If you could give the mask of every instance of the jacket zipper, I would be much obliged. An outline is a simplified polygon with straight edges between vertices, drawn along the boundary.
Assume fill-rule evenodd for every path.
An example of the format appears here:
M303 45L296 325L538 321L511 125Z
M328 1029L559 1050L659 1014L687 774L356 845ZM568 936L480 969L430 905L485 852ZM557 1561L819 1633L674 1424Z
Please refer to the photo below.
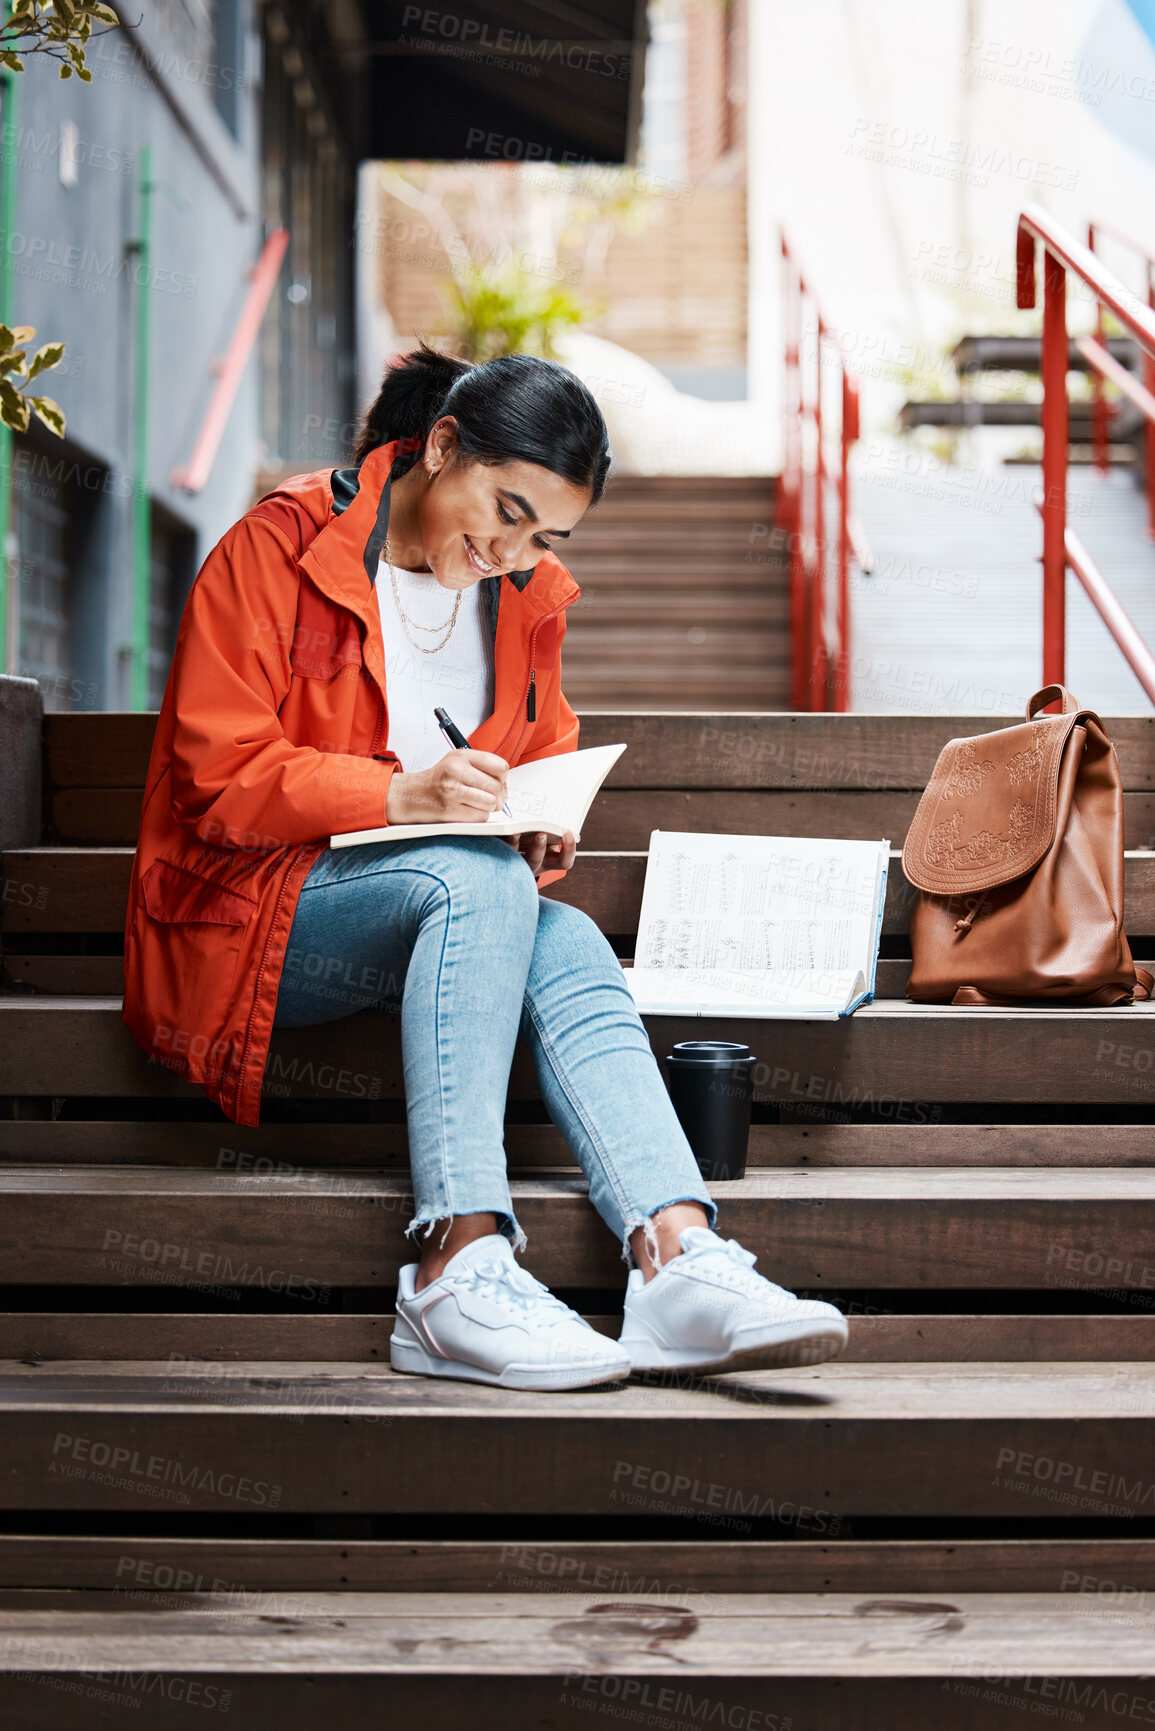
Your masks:
M260 992L280 908L293 872L306 849L299 846L295 857L282 877L258 970L251 1009L239 1066L239 1074L233 1102L239 1109L241 1091L244 1084L256 1013L260 1003Z
M529 646L529 674L525 687L523 699L526 719L512 751L506 760L513 765L536 717L536 676L534 660L538 635L544 624L564 612L569 603L565 602L551 612L538 619L532 628Z
M369 755L376 761L392 761L396 755L389 753L382 754L378 752L378 746L382 743L382 735L383 729L387 731L387 706L382 696L379 715Z

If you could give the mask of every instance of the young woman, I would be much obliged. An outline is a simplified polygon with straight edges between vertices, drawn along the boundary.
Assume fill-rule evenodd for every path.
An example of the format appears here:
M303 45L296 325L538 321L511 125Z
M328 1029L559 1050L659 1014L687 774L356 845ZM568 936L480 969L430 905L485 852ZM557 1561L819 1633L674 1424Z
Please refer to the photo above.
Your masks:
M521 355L472 368L422 347L388 369L349 468L297 477L263 499L227 532L205 561L186 606L152 756L129 903L124 1019L151 1056L199 1082L236 1122L256 1124L271 1030L329 1022L370 1004L399 1006L419 1261L401 1270L391 1354L395 1370L536 1389L576 1387L655 1368L714 1370L818 1362L842 1350L847 1323L833 1306L799 1299L753 1272L754 1256L713 1232L716 1212L679 1125L614 953L587 915L537 893L574 864L574 838L451 836L329 850L330 834L388 824L481 821L502 803L508 766L575 749L579 727L558 682L565 613L579 592L554 550L602 494L611 460L606 429L592 396L570 371ZM545 1103L589 1180L590 1198L631 1262L621 1342L601 1337L514 1261L525 1240L514 1215L503 1151L503 1110L517 1036L531 1049ZM447 750L432 713L440 703L470 739L469 749Z

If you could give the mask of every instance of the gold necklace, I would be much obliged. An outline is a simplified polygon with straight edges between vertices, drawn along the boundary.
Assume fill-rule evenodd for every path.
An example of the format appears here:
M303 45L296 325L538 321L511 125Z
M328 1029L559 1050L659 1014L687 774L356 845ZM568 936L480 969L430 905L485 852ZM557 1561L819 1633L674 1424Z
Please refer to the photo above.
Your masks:
M452 635L458 616L462 591L457 592L449 620L430 626L410 619L402 605L395 571L390 557L388 537L385 539L385 557L389 572L394 600L404 633L411 645L420 652L429 655L439 652L447 643ZM411 624L418 630L428 632L446 631L441 641L431 647L424 646L413 638L409 630Z

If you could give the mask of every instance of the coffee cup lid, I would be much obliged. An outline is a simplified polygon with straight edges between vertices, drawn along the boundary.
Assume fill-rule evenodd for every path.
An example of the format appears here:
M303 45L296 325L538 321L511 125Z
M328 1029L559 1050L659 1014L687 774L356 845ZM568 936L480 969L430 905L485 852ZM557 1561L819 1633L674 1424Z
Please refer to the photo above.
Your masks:
M732 1065L754 1059L749 1046L742 1043L717 1041L684 1041L676 1044L666 1060L672 1062L689 1062L720 1065Z

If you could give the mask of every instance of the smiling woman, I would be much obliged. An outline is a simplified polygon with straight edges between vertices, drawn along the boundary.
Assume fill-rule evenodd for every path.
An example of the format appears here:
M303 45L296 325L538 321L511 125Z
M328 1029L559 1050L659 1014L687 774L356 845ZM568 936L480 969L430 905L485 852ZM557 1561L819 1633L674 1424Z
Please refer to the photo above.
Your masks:
M442 800L445 775L467 778L453 794L470 807L478 802L469 779L480 765L451 761L425 782L416 779L445 758L428 693L435 688L469 737L493 711L497 619L503 576L522 591L555 541L562 541L604 488L610 458L604 423L586 388L565 367L524 356L504 357L479 368L458 362L424 345L391 367L364 423L355 454L357 463L390 438L415 443L413 429L424 434L421 446L393 463L388 529L380 555L389 578L378 585L390 701L390 742L405 766L391 784L386 813L392 823L449 820ZM537 669L531 664L526 721L537 719ZM549 869L567 869L573 849L550 848ZM544 862L536 838L526 838L527 856L539 873ZM451 610L437 602L438 593L454 594Z
M479 579L533 567L555 540L566 538L586 509L600 501L609 471L610 453L604 422L591 394L572 372L555 363L529 356L507 356L478 367L447 357L424 344L388 369L379 394L366 416L353 458L358 465L377 445L422 434L424 447L395 463L390 519L390 545L399 563L431 572L444 587L463 589Z
M212 551L189 595L157 730L129 899L123 1015L134 1036L156 1059L198 1081L241 1123L257 1122L273 1028L307 1028L371 1006L399 1009L418 1260L401 1271L390 1357L394 1370L523 1388L560 1389L626 1377L632 1368L717 1369L819 1361L842 1349L847 1324L830 1305L796 1299L751 1271L752 1257L712 1232L716 1211L681 1129L614 951L585 913L537 892L574 863L574 837L455 835L329 848L331 834L408 823L483 823L504 800L507 769L576 749L579 725L560 688L564 615L579 592L554 550L602 493L611 460L606 429L592 396L571 372L544 359L512 355L472 368L423 346L388 369L348 468L296 477L257 503ZM591 1200L633 1263L620 1343L598 1334L515 1263L525 1239L514 1213L503 1148L503 1112L517 1038L530 1047L545 1103L586 1174ZM438 705L466 724L467 745L446 752L431 725Z

